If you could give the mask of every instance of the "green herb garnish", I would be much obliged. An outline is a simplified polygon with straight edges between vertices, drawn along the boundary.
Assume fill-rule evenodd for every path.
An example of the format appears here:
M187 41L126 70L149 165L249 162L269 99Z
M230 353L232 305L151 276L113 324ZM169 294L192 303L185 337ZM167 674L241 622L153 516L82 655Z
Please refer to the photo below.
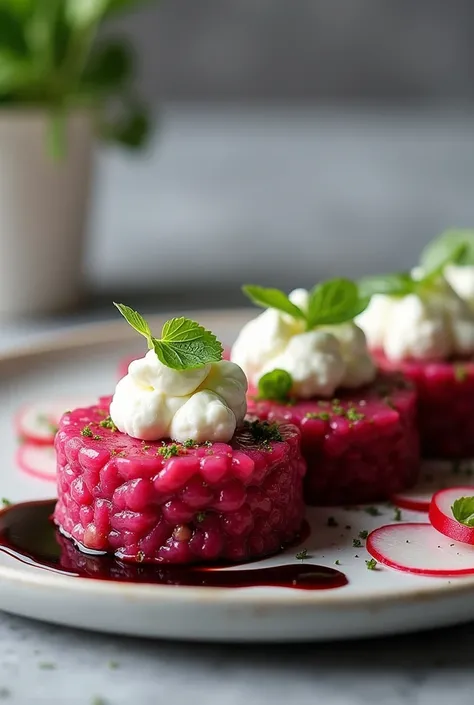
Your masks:
M349 421L356 423L364 419L365 415L363 413L357 412L357 411L353 406L346 411L346 416Z
M38 665L39 668L43 670L55 670L56 668L56 664L52 662L40 662Z
M189 448L193 448L196 444L194 440L192 439L187 439L182 445L184 446L182 447L189 449Z
M444 247L432 252L429 257L424 254L421 261L423 276L416 278L410 273L405 272L365 277L358 282L359 290L361 296L371 297L375 294L382 294L395 297L402 297L413 293L418 294L434 283L442 274L448 264L460 262L466 254L467 248L465 242L451 242Z
M110 415L105 418L99 422L99 426L105 428L106 428L114 432L119 430L118 429Z
M322 325L335 325L351 320L361 313L368 306L369 298L360 295L358 287L355 283L347 279L337 278L318 284L310 291L307 312L303 310L291 302L287 295L282 290L266 288L254 285L243 285L243 292L257 305L264 308L273 308L285 313L296 319L305 323L306 330L310 330Z
M109 669L113 670L117 670L120 666L119 662L115 661L116 660L112 660L108 662L108 665Z
M270 423L266 421L254 420L256 421L244 421L244 428L249 431L254 441L258 444L268 443L272 441L282 441L282 437L277 422Z
M4 497L2 498L1 499L1 503L3 507L7 507L12 505L12 502L8 499Z
M367 539L368 535L369 532L367 530L363 530L359 532L359 538L364 540Z
M258 382L258 395L260 399L266 399L281 402L286 402L289 397L293 383L292 377L287 371L280 369L276 369L263 375Z
M368 570L375 570L377 565L377 562L374 558L365 561Z
M308 550L306 549L304 549L299 552L295 556L297 560L301 560L302 561L308 558Z
M362 547L362 544L360 540L356 538L354 540L353 538L352 546L355 547Z
M430 270L437 266L437 263L441 262L451 255L454 249L458 246L463 246L464 250L453 263L460 265L474 265L474 230L470 229L449 229L441 234L441 235L426 246L421 255L421 265L424 270Z
M457 382L461 382L465 381L468 375L467 369L465 365L459 363L454 365L454 375L455 379Z
M454 502L451 508L454 518L460 523L469 527L474 527L474 496L469 497L461 497Z
M314 413L316 412L308 412L305 416L306 419L315 419L325 421L329 421L330 419L330 414L326 412Z
M205 511L201 511L196 514L196 520L198 523L202 523L204 520L206 516L206 512Z
M396 507L394 509L394 521L401 521L402 519L402 513L400 508Z
M214 334L207 330L196 322L183 317L170 319L164 325L159 339L153 337L148 323L139 313L125 305L114 303L114 304L131 327L146 338L149 349L153 349L159 359L165 366L177 370L185 370L198 368L212 362L216 362L222 360L223 347Z
M375 517L377 516L381 516L382 513L380 511L377 507L373 506L369 506L364 508L364 511L371 516Z
M338 559L333 563L336 565L340 566L341 564L340 560Z
M84 437L94 438L94 434L90 426L91 425L86 425L81 431L80 434Z
M169 459L175 456L179 456L179 447L175 444L170 444L172 445L164 446L158 449L157 453L165 459Z

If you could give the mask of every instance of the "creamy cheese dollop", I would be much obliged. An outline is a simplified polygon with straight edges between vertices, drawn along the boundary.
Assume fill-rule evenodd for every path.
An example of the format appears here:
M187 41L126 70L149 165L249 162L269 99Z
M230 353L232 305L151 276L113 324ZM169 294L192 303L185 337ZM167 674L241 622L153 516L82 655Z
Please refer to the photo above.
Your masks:
M364 331L370 348L381 350L388 359L395 361L409 358L423 360L440 360L455 356L465 355L474 352L474 315L466 303L458 296L445 279L440 279L437 283L419 291L399 298L383 295L374 295L368 307L357 319L357 323Z
M118 429L132 437L147 441L167 439L182 442L192 439L197 443L208 441L228 442L233 436L237 426L242 423L246 410L247 380L243 371L237 364L224 360L195 369L181 371L169 368L160 362L154 350L150 350L143 358L132 362L128 369L128 374L118 382L110 408L110 415Z
M338 387L349 387L356 388L372 381L376 375L376 368L368 351L364 334L360 328L352 322L329 326L322 326L307 332L304 323L274 309L268 309L243 327L231 351L231 359L243 369L252 385L256 386L263 375L275 369L282 369L288 372L293 380L292 394L300 398L310 398L316 396L332 396ZM308 308L309 292L298 288L289 295L290 300L304 311Z

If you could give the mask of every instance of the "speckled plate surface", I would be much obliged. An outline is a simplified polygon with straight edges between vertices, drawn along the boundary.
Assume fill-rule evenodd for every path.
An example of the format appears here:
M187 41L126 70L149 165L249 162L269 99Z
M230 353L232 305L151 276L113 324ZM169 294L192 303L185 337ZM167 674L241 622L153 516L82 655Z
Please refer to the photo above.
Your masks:
M302 547L251 566L271 566L296 561L296 550L307 549L311 563L333 567L336 561L349 580L348 586L331 590L309 591L264 587L232 589L161 586L81 579L52 572L23 563L0 551L0 608L16 614L75 627L131 635L173 639L239 641L283 641L328 640L392 634L465 622L474 619L474 577L444 579L413 576L381 567L374 571L368 571L365 562L369 557L364 547L353 547L353 540L360 532L394 521L394 509L380 504L380 516L373 517L363 510L328 509L307 511L312 533ZM2 476L0 494L14 501L49 498L54 494L54 485L22 475L15 465L14 456L17 443L12 424L14 413L25 403L53 397L93 396L110 393L115 383L118 362L125 355L141 349L132 331L120 322L79 328L63 337L56 337L41 345L16 350L0 357L0 445L2 457ZM241 325L252 315L251 311L193 312L192 316L215 331L225 343L231 343ZM426 515L403 511L403 520L426 521ZM327 527L328 516L333 516L339 526ZM160 327L166 316L155 319L153 326Z

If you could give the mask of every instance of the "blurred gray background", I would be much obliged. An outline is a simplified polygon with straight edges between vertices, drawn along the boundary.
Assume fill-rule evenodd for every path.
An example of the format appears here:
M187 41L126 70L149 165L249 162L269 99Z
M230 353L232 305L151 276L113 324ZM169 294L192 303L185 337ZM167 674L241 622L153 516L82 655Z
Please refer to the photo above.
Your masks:
M134 42L142 64L139 87L155 106L161 125L149 152L138 158L116 153L104 155L100 162L97 193L86 272L90 288L109 300L112 293L152 291L162 302L203 299L222 304L242 302L238 288L244 279L288 287L339 274L358 276L369 271L410 268L425 243L449 225L474 225L474 114L474 45L472 38L474 3L468 0L233 0L165 0L149 5L109 27L109 32L126 34Z
M271 102L281 103L333 101L344 103L371 101L394 103L468 103L474 98L474 44L472 40L474 25L474 3L469 0L321 0L164 0L159 4L124 20L117 27L135 41L145 62L142 84L149 96L169 100Z

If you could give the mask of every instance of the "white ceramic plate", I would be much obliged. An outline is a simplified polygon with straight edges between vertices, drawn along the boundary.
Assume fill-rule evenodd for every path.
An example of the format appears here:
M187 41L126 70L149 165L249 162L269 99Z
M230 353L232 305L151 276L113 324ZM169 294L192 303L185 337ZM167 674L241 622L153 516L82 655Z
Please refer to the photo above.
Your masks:
M469 621L474 618L474 577L443 579L417 577L380 567L375 571L367 570L365 562L369 557L364 548L352 548L352 542L362 530L392 521L394 510L380 505L383 516L373 518L363 511L329 510L310 510L307 515L313 531L305 545L313 563L333 567L336 559L349 580L348 586L332 590L310 591L263 587L235 589L158 586L107 582L70 577L27 565L4 553L0 553L0 608L16 614L75 627L140 636L193 640L254 641L328 640L392 634ZM141 348L138 340L123 322L84 327L39 347L19 350L0 357L0 446L2 454L1 495L16 501L47 498L53 496L54 486L19 473L13 460L16 444L12 426L13 413L25 403L48 398L107 394L113 389L118 361L125 355ZM253 312L233 311L226 313L196 313L192 315L217 333L225 343L231 343L239 328ZM250 567L294 562L298 548ZM403 512L404 520L426 521L426 515ZM336 528L326 527L328 515L334 516L340 525ZM165 318L157 318L152 324L158 328Z

